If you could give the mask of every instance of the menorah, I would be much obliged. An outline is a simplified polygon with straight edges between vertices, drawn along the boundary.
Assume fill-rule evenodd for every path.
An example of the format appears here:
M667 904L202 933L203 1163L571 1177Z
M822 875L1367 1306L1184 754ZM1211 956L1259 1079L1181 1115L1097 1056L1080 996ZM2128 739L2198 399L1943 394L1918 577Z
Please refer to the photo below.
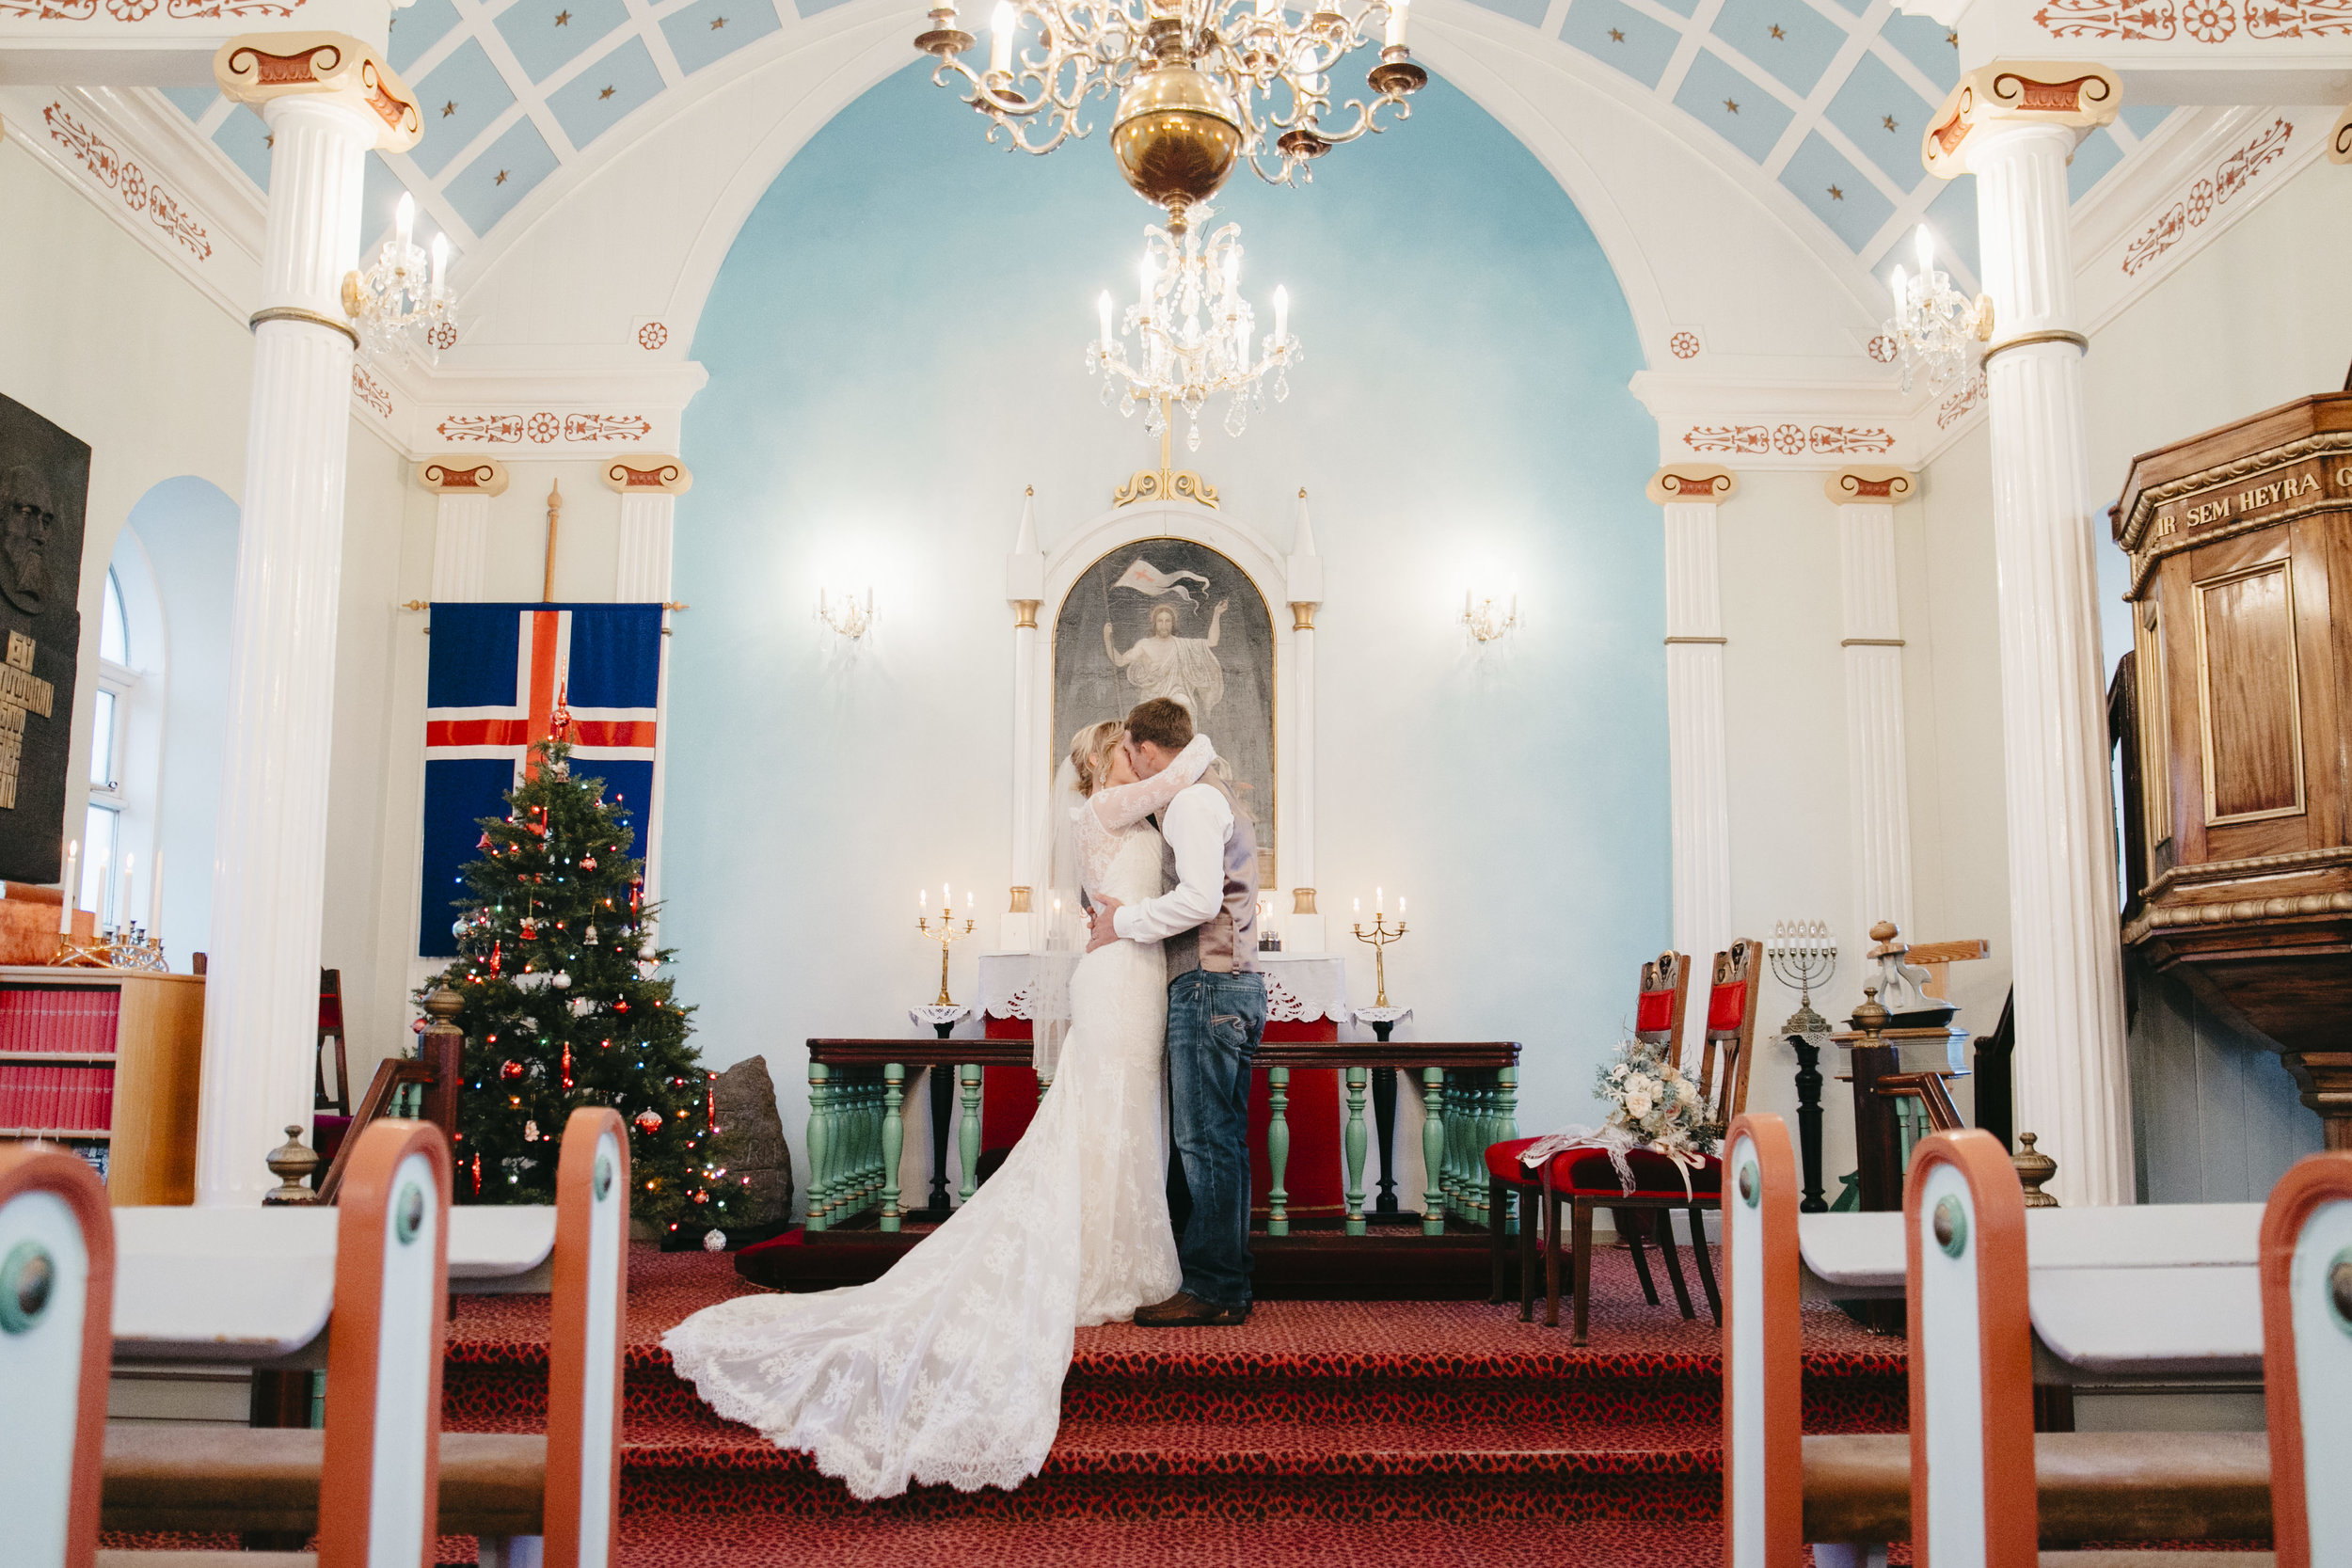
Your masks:
M1374 929L1368 934L1359 922L1353 925L1352 930L1357 939L1374 946L1375 951L1376 997L1374 1006L1378 1008L1385 1008L1391 1006L1385 992L1385 946L1406 935L1406 925L1401 914L1399 924L1392 931L1385 927L1385 912L1376 911Z
M168 971L161 941L135 925L118 928L108 927L87 942L62 934L59 939L60 949L56 963L68 967L105 967L158 972Z
M1826 983L1836 969L1837 947L1826 922L1821 921L1776 922L1771 941L1767 944L1767 955L1774 974L1785 986L1801 990L1800 1008L1781 1026L1783 1036L1816 1036L1829 1033L1830 1023L1813 1009L1810 1000L1810 985Z
M954 942L974 932L977 924L970 918L963 919L960 930L952 914L944 911L935 924L930 916L918 916L918 928L923 934L941 944L942 954L941 987L935 1006L954 1006L948 987L948 972L950 950Z

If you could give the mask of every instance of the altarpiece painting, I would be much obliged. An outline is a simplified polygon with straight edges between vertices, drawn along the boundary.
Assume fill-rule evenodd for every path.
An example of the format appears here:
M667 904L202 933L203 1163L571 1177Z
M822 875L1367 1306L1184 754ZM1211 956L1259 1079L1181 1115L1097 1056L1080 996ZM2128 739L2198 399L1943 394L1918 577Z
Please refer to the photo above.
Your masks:
M1057 759L1079 726L1121 716L1147 698L1169 697L1189 708L1198 728L1212 736L1231 771L1231 784L1255 820L1262 851L1275 846L1275 633L1267 601L1247 574L1224 554L1197 542L1163 537L1124 544L1091 563L1063 597L1053 631L1053 737Z

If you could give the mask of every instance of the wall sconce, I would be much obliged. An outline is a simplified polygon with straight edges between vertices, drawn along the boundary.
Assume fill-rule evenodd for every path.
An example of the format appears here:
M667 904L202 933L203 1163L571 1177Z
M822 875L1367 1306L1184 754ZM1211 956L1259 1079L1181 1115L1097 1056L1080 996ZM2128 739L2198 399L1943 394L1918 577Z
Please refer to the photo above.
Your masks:
M869 585L861 607L854 594L844 594L829 599L826 591L820 586L818 617L842 637L854 641L862 638L875 623L874 593Z
M454 341L453 293L446 279L451 248L446 235L436 235L428 254L413 243L415 202L413 195L404 192L397 206L394 237L383 244L374 261L367 269L348 272L342 285L342 304L359 336L359 346L367 356L389 353L411 330L424 343L426 359L437 364L437 351Z
M1514 593L1509 598L1507 612L1498 612L1495 599L1490 596L1474 601L1472 592L1466 589L1462 622L1475 640L1482 643L1499 640L1518 626L1517 596Z

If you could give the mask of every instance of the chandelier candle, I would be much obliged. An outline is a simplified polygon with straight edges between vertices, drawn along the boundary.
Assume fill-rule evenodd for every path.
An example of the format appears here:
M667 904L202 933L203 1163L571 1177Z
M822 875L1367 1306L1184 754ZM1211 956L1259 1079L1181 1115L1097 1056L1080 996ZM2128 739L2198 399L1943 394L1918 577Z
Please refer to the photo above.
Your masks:
M1909 277L1898 263L1889 281L1897 313L1883 328L1899 351L1903 390L1910 391L1915 375L1924 372L1931 390L1940 393L1964 378L1971 369L1968 343L1989 341L1994 325L1990 296L1980 295L1973 303L1959 293L1947 275L1933 268L1933 243L1924 224L1916 231L1917 276Z
M1275 329L1253 356L1254 313L1239 290L1241 255L1237 225L1228 223L1202 243L1199 229L1146 228L1146 251L1138 267L1139 302L1117 324L1107 291L1097 301L1101 335L1087 350L1088 372L1104 373L1103 402L1118 393L1121 415L1131 416L1139 405L1149 410L1146 429L1159 435L1169 417L1168 404L1181 405L1191 420L1187 447L1200 447L1199 412L1213 395L1232 394L1223 427L1233 437L1243 434L1249 412L1263 406L1263 380L1271 372L1276 401L1287 398L1286 368L1300 356L1299 344L1288 334L1286 289L1275 293ZM1121 339L1128 332L1136 335L1132 360ZM1194 213L1203 219L1214 214L1204 206Z

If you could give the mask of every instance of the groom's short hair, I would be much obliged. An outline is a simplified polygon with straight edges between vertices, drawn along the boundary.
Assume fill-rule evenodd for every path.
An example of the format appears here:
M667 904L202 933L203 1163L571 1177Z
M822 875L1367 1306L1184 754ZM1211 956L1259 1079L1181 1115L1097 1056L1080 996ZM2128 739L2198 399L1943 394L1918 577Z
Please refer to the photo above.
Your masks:
M1182 705L1168 698L1153 698L1136 705L1127 716L1126 726L1131 740L1136 743L1152 743L1170 752L1180 752L1193 739L1195 729L1191 715Z

